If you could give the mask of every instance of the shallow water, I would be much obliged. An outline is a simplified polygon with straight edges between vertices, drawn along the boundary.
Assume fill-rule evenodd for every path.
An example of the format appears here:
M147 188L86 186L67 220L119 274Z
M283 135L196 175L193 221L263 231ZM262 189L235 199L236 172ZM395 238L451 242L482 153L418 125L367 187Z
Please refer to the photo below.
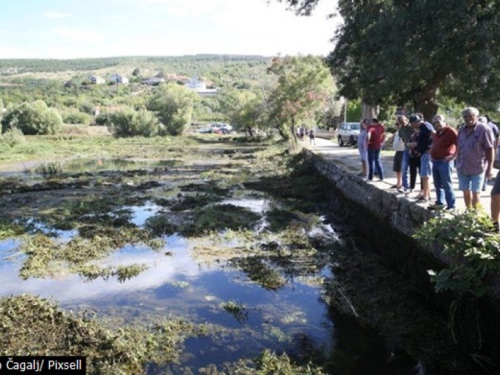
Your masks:
M394 349L375 333L343 317L335 318L322 298L321 277L331 276L329 268L319 268L314 275L295 277L287 276L279 269L287 284L276 290L266 289L253 281L250 275L215 257L204 259L194 256L194 248L198 243L176 235L165 237L166 246L158 252L146 247L127 245L97 263L101 266L143 264L149 267L137 276L125 282L119 282L114 278L88 281L77 275L62 272L55 278L21 280L19 276L23 255L15 251L20 241L8 240L0 242L0 296L28 293L55 300L64 308L72 310L94 310L99 315L123 315L125 320L147 314L155 316L183 318L196 323L211 323L224 330L223 335L187 339L181 366L190 366L194 369L213 363L219 366L226 361L235 361L242 357L256 357L265 347L281 353L285 351L298 360L311 359L338 374L365 373L357 370L376 368L378 373L407 373L416 365L414 361L399 353L403 364L394 371ZM162 208L150 202L142 206L123 207L133 212L131 222L142 227L148 218L155 215ZM257 198L227 199L224 204L238 205L262 214L271 207L269 199ZM309 234L336 238L331 227L319 224ZM52 232L61 241L68 241L76 232ZM222 306L231 301L242 308L236 313L227 312ZM238 240L230 240L219 246L237 246ZM356 371L351 372L354 362ZM38 226L43 231L51 230ZM177 366L170 369L175 373Z

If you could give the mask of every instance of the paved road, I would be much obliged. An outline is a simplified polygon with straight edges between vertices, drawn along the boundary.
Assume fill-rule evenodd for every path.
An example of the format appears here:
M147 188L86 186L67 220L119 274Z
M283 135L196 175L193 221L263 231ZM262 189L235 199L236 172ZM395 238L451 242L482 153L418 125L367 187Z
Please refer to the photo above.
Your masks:
M344 167L346 171L355 174L361 173L361 164L357 148L346 147L339 147L336 142L328 139L316 138L316 145L310 145L308 137L303 141L303 145L315 153L323 155L327 160L331 160ZM415 191L407 197L403 194L394 189L389 188L396 183L396 179L395 174L392 170L394 151L383 151L381 156L385 177L383 182L377 181L369 182L373 185L380 189L386 190L396 195L402 199L407 199L414 202L420 188L418 176ZM465 210L465 206L462 192L458 190L458 180L455 172L453 172L453 180L456 197L456 206L458 211ZM481 194L481 204L488 214L490 210L490 191L494 182L490 182L487 187L487 190ZM436 196L431 178L431 204L435 203ZM427 203L418 203L424 207L430 205ZM493 173L495 177L498 170L494 169Z

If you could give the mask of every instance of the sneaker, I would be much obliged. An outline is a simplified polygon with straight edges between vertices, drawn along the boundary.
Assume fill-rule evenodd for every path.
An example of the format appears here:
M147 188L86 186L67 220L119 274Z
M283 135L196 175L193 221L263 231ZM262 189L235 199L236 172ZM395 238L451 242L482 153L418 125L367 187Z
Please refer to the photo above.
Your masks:
M426 198L425 198L422 196L420 197L414 202L419 203L426 203L430 200Z
M399 187L398 189L397 187L397 192L401 193L405 193L406 195L407 190L401 187Z
M446 207L445 206L441 204L434 204L427 207L430 210L436 210L434 211L442 210Z

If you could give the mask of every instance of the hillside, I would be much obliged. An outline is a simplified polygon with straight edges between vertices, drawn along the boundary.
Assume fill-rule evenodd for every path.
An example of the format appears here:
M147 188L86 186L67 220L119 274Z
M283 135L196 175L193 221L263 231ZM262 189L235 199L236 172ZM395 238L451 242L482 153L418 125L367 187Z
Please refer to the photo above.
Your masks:
M140 69L141 76L146 77L153 76L160 72L189 76L203 76L220 84L229 79L256 79L263 74L269 58L261 56L227 55L191 55L174 57L147 57L143 56L131 57L119 57L74 59L66 60L38 59L0 59L0 82L7 83L15 83L25 79L68 80L72 78L80 78L90 74L106 76L115 73L130 76L135 69Z

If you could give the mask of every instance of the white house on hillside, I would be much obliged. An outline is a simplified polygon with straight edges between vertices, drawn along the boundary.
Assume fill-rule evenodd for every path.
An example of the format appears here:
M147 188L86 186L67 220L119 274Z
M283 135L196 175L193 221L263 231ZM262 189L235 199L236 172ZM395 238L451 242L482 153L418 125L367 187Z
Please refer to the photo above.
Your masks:
M89 82L93 84L104 84L105 82L105 80L101 77L94 75L92 75L88 77Z
M186 82L185 86L195 91L199 94L203 96L207 96L214 95L218 92L218 88L211 89L207 89L206 86L205 82L199 80L199 79L195 78L191 78L190 80Z
M129 79L126 77L118 74L114 74L109 77L109 81L113 83L120 84L127 84L129 83Z

